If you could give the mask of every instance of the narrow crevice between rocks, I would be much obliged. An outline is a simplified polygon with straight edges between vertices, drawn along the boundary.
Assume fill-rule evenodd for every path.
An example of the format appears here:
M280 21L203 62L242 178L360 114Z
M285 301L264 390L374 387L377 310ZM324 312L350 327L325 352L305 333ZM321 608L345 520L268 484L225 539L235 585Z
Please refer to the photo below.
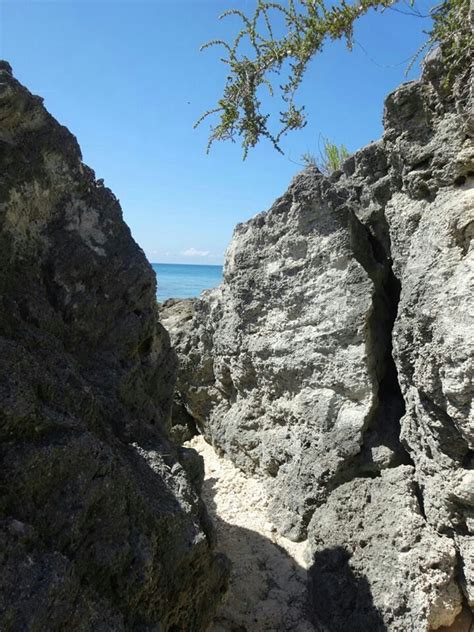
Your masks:
M327 482L326 495L330 494L341 485L357 478L375 478L381 475L382 470L405 464L414 465L400 438L400 421L405 412L405 404L398 378L398 373L393 356L392 333L397 314L401 288L400 282L393 272L390 255L387 251L390 242L387 224L379 221L378 232L383 234L377 236L354 215L350 228L354 254L374 283L373 306L368 325L368 354L374 358L374 373L377 377L377 395L362 435L359 452L352 458L342 464L340 469ZM188 441L200 434L196 422L189 413L178 394L175 398L173 416L175 425L172 430L173 438L179 442ZM318 503L311 504L302 518L302 539L306 538L306 531ZM420 501L421 512L424 506Z
M392 333L397 316L401 290L401 283L394 273L389 251L390 247L389 227L384 218L378 221L377 236L353 214L353 220L350 226L352 246L354 255L374 283L374 291L372 299L372 311L367 324L368 339L367 344L367 354L373 358L374 364L373 370L377 380L377 393L372 411L367 415L366 424L362 434L359 452L351 458L342 463L339 469L328 479L325 490L326 498L338 487L357 478L378 478L384 469L393 468L403 465L414 465L413 461L400 439L401 429L400 421L406 409L398 377L398 373L393 354ZM319 503L308 503L307 509L301 519L301 540L307 538L307 528ZM423 500L421 496L420 510L423 514Z
M374 407L368 416L367 423L362 437L360 451L349 461L345 463L328 488L329 493L341 485L357 478L374 478L380 476L383 469L392 468L404 464L414 465L412 459L400 440L401 427L399 422L405 413L405 404L398 378L398 373L393 355L392 333L397 315L401 289L400 281L394 274L390 255L387 251L387 246L390 242L388 234L379 239L369 228L356 219L353 229L354 254L374 283L373 309L368 323L368 353L376 357L380 353L377 348L381 346L383 351L374 370L378 378L377 396ZM383 232L388 232L388 225L383 225Z
M279 534L268 518L268 494L263 480L241 471L227 458L219 454L200 434L187 442L184 449L194 454L195 463L200 461L205 470L200 483L201 496L213 521L217 537L217 551L227 557L231 563L229 591L207 632L227 632L231 630L251 632L273 632L277 631L300 632L322 632L319 627L313 626L308 608L308 571L311 561L307 542L295 543Z
M373 283L372 309L367 324L367 356L372 365L372 373L376 382L376 393L372 410L367 416L365 427L362 434L358 453L341 464L339 471L333 472L327 482L324 497L328 495L341 485L357 478L374 478L380 476L382 470L405 464L414 465L400 438L400 421L405 412L405 404L398 378L398 373L393 356L392 333L397 314L401 288L400 280L394 274L390 253L390 231L382 210L377 214L374 226L365 225L348 207L350 238L354 255ZM179 443L190 440L199 433L196 421L189 413L183 400L177 392L174 400L172 438ZM302 518L302 539L304 535L318 503L308 503L307 510Z
M405 403L398 378L398 373L393 354L393 343L392 339L393 329L397 315L401 289L400 281L394 274L390 259L386 257L383 265L386 266L385 277L379 290L380 296L374 298L374 309L371 326L378 328L383 321L385 337L384 343L383 374L379 382L377 396L377 403L363 436L362 446L357 465L362 472L367 468L374 468L377 472L388 467L396 467L402 464L409 464L413 465L413 461L400 440L401 428L400 422L406 410ZM375 242L382 252L384 247L371 235L371 243Z

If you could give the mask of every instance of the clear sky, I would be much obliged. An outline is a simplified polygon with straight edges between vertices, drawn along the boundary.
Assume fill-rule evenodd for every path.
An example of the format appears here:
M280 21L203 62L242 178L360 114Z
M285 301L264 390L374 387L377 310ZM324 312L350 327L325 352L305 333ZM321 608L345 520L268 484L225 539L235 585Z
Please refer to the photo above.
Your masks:
M390 10L365 16L355 30L359 44L350 54L342 43L329 43L311 66L298 96L306 106L309 122L304 130L290 134L282 144L286 155L280 156L266 141L252 151L244 163L239 144L217 143L208 156L205 152L209 124L193 130L193 124L202 112L217 103L227 73L217 49L199 52L200 45L212 38L230 39L238 30L238 21L233 18L218 22L218 14L234 6L251 13L255 0L0 0L0 56L11 63L16 77L32 91L44 97L47 109L78 137L85 160L117 195L134 236L152 262L220 263L235 225L266 209L286 189L292 177L301 169L300 158L305 151L317 153L321 135L353 151L380 136L384 96L403 81L408 59L426 38L422 31L429 28L429 21ZM417 5L425 11L434 3L423 0Z

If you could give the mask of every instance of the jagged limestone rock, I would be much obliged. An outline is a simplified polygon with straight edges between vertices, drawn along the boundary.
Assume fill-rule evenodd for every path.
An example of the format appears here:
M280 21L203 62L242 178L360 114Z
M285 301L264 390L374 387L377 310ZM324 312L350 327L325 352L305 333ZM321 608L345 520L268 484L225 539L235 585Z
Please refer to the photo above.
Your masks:
M355 632L387 630L399 632L435 629L445 624L450 624L462 609L461 592L455 580L456 550L453 541L447 537L441 537L424 519L416 497L416 489L410 465L382 470L381 476L376 478L357 478L338 487L331 495L326 504L315 511L310 528L314 545L314 560L311 569L311 592L313 611L316 621L327 626L329 630L345 630L350 620L350 630Z
M0 64L0 549L0 627L4 632L58 630L96 631L145 630L202 630L211 619L226 580L226 563L212 552L213 533L205 510L186 472L189 461L166 439L177 364L166 333L156 318L155 280L153 272L123 221L119 202L82 162L76 139L47 113L40 98L33 96L13 78L7 62Z
M265 478L272 501L271 517L282 532L297 539L307 535L323 575L315 574L315 595L324 595L324 582L330 575L333 586L326 595L341 611L325 613L331 632L351 630L427 631L458 623L473 601L474 510L471 485L474 466L472 407L472 383L474 326L472 308L474 264L472 258L474 198L473 124L468 92L463 86L448 94L442 82L442 61L437 53L427 60L421 80L404 84L386 99L383 138L360 150L327 179L313 169L299 175L270 210L237 227L226 257L223 284L193 303L194 315L171 333L180 361L180 398L206 438L246 471ZM363 500L376 495L376 504ZM357 629L351 612L357 610Z
M312 512L335 486L360 467L368 469L401 460L403 450L377 426L381 399L381 384L387 375L386 357L389 344L390 298L387 293L389 267L374 258L367 231L326 180L311 170L296 178L289 190L270 211L237 228L226 259L225 284L194 303L195 319L185 326L191 327L189 340L175 340L182 362L180 381L186 384L180 395L207 438L245 470L264 473L271 482L273 518L285 534L300 539ZM371 435L367 462L359 462L365 432ZM165 309L163 322L172 324ZM390 405L397 409L396 393Z
M406 257L400 257L401 232L393 230L393 257L398 266L402 287L398 318L394 331L394 351L407 410L402 420L402 439L407 446L416 466L416 477L421 488L427 520L441 532L453 535L459 541L460 553L466 567L463 583L469 603L474 605L474 585L471 567L474 554L474 419L473 411L474 315L472 304L474 293L474 250L472 246L474 219L474 176L453 188L441 189L431 203L419 203L418 214ZM413 213L401 195L387 208L387 217ZM473 160L470 169L474 170Z

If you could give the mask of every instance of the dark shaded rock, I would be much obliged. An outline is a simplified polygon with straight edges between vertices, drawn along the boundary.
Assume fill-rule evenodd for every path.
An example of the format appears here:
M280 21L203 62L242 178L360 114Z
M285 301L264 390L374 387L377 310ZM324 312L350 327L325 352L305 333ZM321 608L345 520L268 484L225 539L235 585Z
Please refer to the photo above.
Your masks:
M192 320L194 315L195 299L169 299L159 306L160 312L160 320L178 345L180 340L184 340L188 332L188 328L192 325ZM172 438L176 443L181 444L189 440L198 433L195 420L188 410L182 395L189 387L188 375L183 383L180 382L181 377L187 373L183 370L178 373L172 409L170 434ZM186 362L185 356L182 356L180 362Z
M2 61L0 104L0 515L0 629L5 630L202 630L210 620L220 593L225 589L226 563L211 552L212 529L203 506L172 443L167 439L177 362L166 332L157 319L154 273L124 224L119 202L82 162L77 140L48 114L39 98L32 95L12 77L9 65Z
M374 605L370 587L364 575L357 576L353 571L349 563L350 554L340 546L323 550L315 555L312 566L309 571L310 581L310 608L316 624L323 624L328 630L343 629L347 626L347 621L350 615L351 623L351 632L365 632L369 629L373 632L383 632L387 630L380 613Z
M455 580L456 568L456 552L454 543L449 537L441 537L425 520L417 500L412 466L386 468L377 478L355 478L334 490L326 503L315 511L309 529L314 550L314 559L310 571L314 617L325 624L331 632L346 632L350 620L350 630L356 632L413 631L433 629L452 622L461 609L461 591Z

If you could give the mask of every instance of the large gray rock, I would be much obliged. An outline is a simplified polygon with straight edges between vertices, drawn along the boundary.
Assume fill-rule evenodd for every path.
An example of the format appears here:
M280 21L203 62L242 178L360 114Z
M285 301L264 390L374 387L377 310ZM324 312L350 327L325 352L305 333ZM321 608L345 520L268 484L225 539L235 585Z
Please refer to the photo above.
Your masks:
M205 436L247 471L259 471L268 476L274 498L273 517L284 533L300 539L313 509L325 499L329 490L358 468L364 434L373 431L378 422L380 385L387 373L386 358L389 341L385 331L390 319L390 305L386 290L389 268L374 259L367 230L322 177L310 170L295 180L287 193L268 212L237 228L226 258L225 284L194 304L196 314L190 340L185 340L189 355L175 338L183 363L180 380L188 385L182 396ZM374 440L366 467L370 469L379 461L387 463L400 458L399 446ZM164 312L164 322L167 327L171 317Z
M474 177L457 174L457 186L441 188L432 202L411 202L403 192L393 197L386 210L388 221L392 227L392 250L395 266L402 285L398 316L394 331L394 352L406 405L406 413L402 420L402 437L416 466L416 477L421 489L428 522L441 532L457 539L465 568L463 582L470 605L474 605L474 587L472 569L474 554L474 392L473 380L474 360L474 250L471 243L474 232ZM462 144L458 157L461 170L474 172L474 147L469 140ZM409 237L399 229L403 221L413 226Z
M402 466L382 471L378 478L357 478L338 487L331 495L326 504L315 511L310 527L314 545L314 561L310 571L311 583L312 611L316 621L331 630L372 631L421 632L451 624L462 608L461 592L455 580L456 564L456 549L451 538L440 536L423 518L416 496L416 484L413 480L411 466Z
M220 593L225 588L226 564L212 553L213 534L205 510L185 471L194 460L184 451L181 456L167 438L176 364L166 332L156 319L155 276L124 222L118 201L82 162L76 139L47 113L40 98L33 96L12 77L10 66L0 63L0 473L0 627L2 631L97 630L202 630L211 619Z
M300 174L270 210L237 227L226 257L223 284L194 302L194 316L176 320L171 335L179 356L180 399L206 438L241 468L265 479L273 508L271 517L282 532L298 540L307 535L314 554L315 593L323 604L332 601L339 612L315 613L331 632L353 630L427 631L454 624L456 616L464 617L474 598L474 537L474 431L472 415L474 330L473 313L474 160L472 111L466 82L447 93L442 74L442 61L439 52L426 61L422 80L404 84L386 99L384 137L353 155L327 179L313 169ZM345 586L352 597L335 599ZM329 577L333 583L323 592Z

